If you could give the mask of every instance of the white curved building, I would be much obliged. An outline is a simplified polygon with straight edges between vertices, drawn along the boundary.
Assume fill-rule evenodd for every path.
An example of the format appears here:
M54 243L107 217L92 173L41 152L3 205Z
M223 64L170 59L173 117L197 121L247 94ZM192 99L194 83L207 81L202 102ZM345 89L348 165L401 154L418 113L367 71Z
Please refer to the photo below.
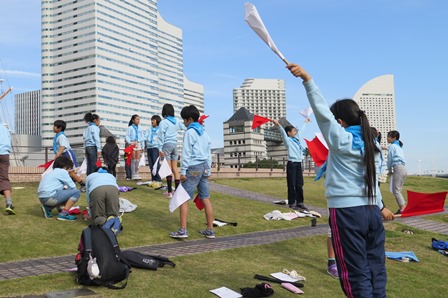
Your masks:
M360 88L356 93L353 98L358 104L362 110L364 110L369 120L371 126L377 128L377 130L381 132L382 135L381 146L387 146L386 134L391 130L396 130L396 116L395 101L394 82L394 78L392 74L379 76L369 81Z

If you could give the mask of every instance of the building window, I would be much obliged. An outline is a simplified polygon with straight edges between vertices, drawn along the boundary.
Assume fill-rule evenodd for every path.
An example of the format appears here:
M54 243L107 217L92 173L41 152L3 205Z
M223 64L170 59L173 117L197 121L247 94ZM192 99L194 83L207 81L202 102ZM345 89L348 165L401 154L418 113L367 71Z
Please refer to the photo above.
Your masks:
M230 127L229 130L230 133L239 133L244 132L244 126L232 126L234 127Z

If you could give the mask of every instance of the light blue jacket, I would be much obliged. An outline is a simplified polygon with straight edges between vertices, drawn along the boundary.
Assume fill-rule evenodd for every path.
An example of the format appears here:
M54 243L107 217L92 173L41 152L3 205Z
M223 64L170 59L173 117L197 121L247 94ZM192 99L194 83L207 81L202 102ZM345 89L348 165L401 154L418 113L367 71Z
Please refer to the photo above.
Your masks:
M136 141L140 144L140 149L143 149L144 147L145 142L143 129L142 129L140 125L138 126L137 127L137 134L135 129L132 125L127 128L126 133L125 139L127 144L129 144Z
M304 149L301 144L300 141L300 133L302 133L303 132L306 125L306 121L297 133L296 138L298 142L298 143L292 139L294 138L289 137L285 130L282 126L279 126L279 130L281 134L281 136L285 145L288 150L288 161L297 162L302 162L303 158L303 153Z
M393 169L392 168L398 165L405 165L405 161L403 148L401 147L397 144L391 143L388 147L387 168L389 172Z
M158 127L151 127L147 130L145 135L146 147L147 149L152 148L158 148L159 144L158 143L158 133L160 126L156 126Z
M346 131L336 120L320 91L312 79L304 84L310 104L314 112L319 127L323 136L329 147L329 153L327 161L327 170L325 180L326 195L327 203L329 208L342 208L369 205L369 200L365 193L365 185L364 178L365 168L363 158L359 149L352 149L353 136L350 132ZM383 206L381 193L376 182L376 188L374 200L381 210Z
M211 170L211 141L207 133L203 129L201 135L194 129L188 128L184 135L182 153L181 171L181 175L186 175L186 172L189 166L200 164L206 162Z
M65 184L70 188L76 188L75 184L69 175L68 171L60 168L56 168L51 172L43 176L41 181L38 187L37 194L40 199L44 199L53 197L57 192L62 190Z
M159 127L160 127L158 131L158 147L160 151L161 151L164 144L177 144L178 131L181 130L185 130L186 128L184 124L178 119L176 119L176 124L171 123L168 119L165 118L160 122Z
M116 180L116 178L112 175L108 173L101 173L95 172L87 176L86 181L86 199L89 206L90 200L90 193L95 189L98 187L103 186L113 186L117 187L117 193L118 191L118 186Z
M83 134L84 141L85 145L85 147L91 147L96 146L97 148L97 152L101 152L100 131L99 127L92 123L89 123L88 127L85 130Z
M11 137L8 129L2 124L0 124L0 155L9 155L11 151Z
M64 154L67 150L71 150L71 147L69 142L68 139L65 134L60 134L56 140L56 152L53 153L57 154L61 147L64 146L65 148L63 152Z

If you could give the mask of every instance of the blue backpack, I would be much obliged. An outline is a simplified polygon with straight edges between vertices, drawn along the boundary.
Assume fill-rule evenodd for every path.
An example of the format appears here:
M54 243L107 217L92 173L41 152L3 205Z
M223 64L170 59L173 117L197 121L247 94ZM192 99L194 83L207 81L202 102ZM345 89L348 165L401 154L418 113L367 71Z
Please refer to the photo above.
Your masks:
M440 253L446 255L444 256L448 256L448 243L447 241L443 241L432 238L432 248L436 250Z

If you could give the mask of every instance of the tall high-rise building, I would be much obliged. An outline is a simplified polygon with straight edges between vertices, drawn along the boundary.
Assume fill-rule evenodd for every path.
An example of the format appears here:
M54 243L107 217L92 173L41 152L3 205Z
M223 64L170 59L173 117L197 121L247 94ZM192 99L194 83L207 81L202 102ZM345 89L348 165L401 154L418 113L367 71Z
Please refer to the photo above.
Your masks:
M273 79L245 79L241 87L233 90L233 106L234 113L242 107L244 107L255 114L273 119L280 119L286 117L286 107L285 84L285 80Z
M190 81L184 76L184 97L187 104L192 104L196 106L201 114L205 113L204 112L204 90L203 85Z
M131 0L127 1L113 0L42 0L42 136L44 145L51 145L53 137L52 124L56 119L64 119L68 126L66 133L73 144L82 143L82 136L85 125L82 119L86 112L93 112L101 116L101 124L107 127L111 133L123 139L131 116L137 113L141 118L141 125L145 128L149 128L151 115L160 114L163 104L172 103L177 113L184 105L194 103L189 99L192 91L196 101L203 104L203 87L198 84L191 84L185 79L183 71L183 49L182 30L164 21L158 12L156 0Z
M353 98L358 104L362 110L364 110L369 120L370 125L380 131L382 135L381 146L387 146L386 134L391 130L396 130L396 116L395 103L394 80L393 75L382 75L384 76L379 76L369 81L358 90Z
M41 121L41 90L32 91L16 94L15 97L15 134L22 135L31 135L38 136L40 135Z

